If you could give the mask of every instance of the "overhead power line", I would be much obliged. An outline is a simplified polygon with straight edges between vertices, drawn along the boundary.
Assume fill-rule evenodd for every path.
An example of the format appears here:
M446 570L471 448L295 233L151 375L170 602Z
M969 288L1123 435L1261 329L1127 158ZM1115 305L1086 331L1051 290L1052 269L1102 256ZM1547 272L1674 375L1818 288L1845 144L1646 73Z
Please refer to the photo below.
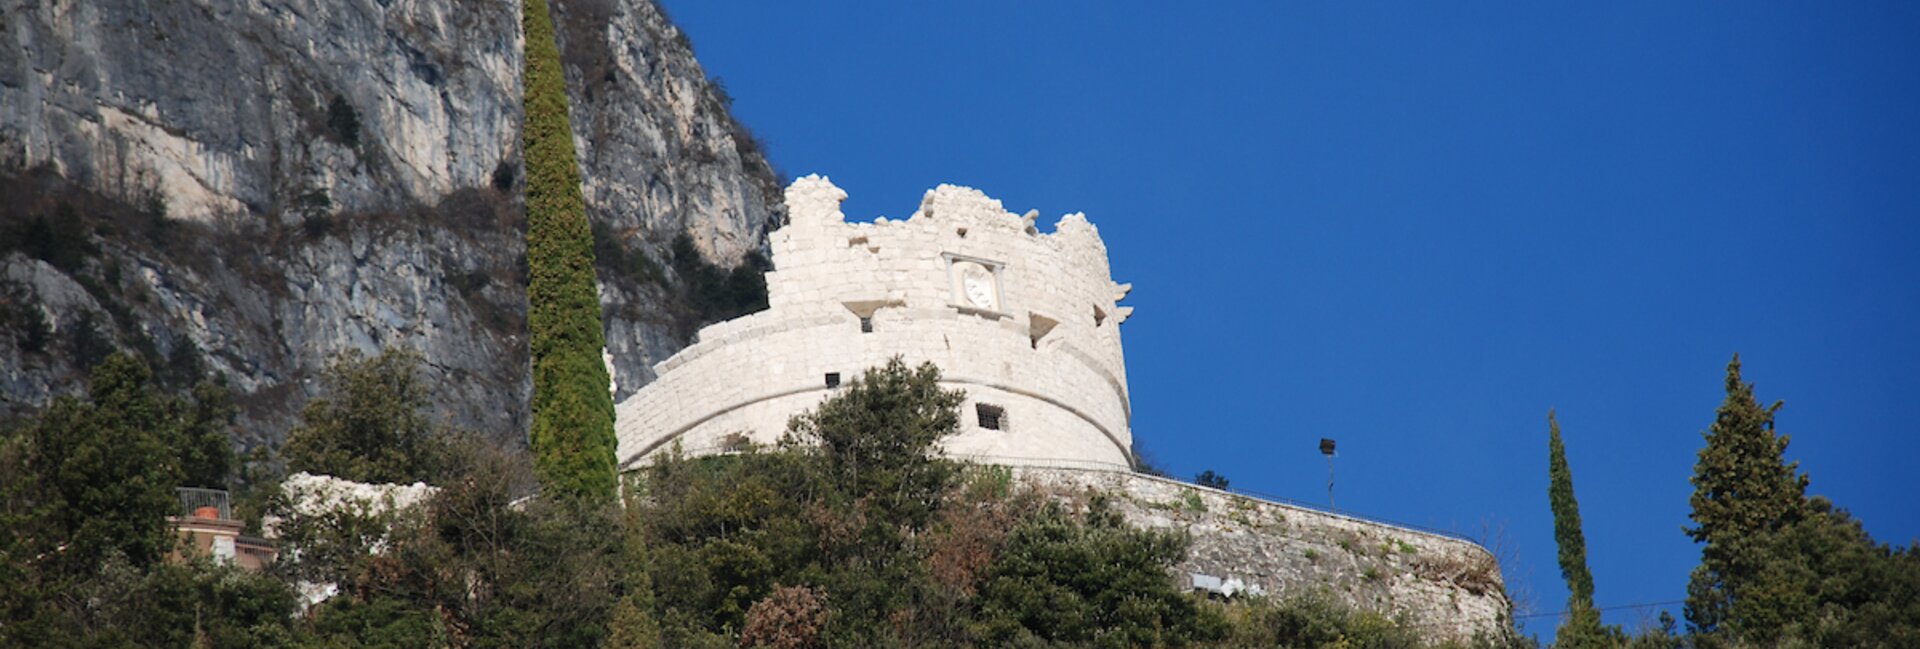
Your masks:
M1666 601L1617 605L1595 608L1599 611L1608 611L1628 609L1635 609L1678 604L1683 604L1686 600ZM1569 611L1565 610L1548 613L1538 613L1513 616L1518 619L1566 615Z

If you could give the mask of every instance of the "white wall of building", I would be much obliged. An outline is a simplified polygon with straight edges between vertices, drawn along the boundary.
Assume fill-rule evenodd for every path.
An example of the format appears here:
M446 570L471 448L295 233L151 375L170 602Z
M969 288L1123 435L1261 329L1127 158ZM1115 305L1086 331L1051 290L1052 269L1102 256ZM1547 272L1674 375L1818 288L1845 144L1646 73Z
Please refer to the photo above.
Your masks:
M1124 363L1118 328L1131 310L1117 305L1129 287L1112 282L1104 246L1095 228L1080 214L1065 215L1050 234L1037 231L1034 213L1017 216L975 189L945 185L927 192L918 210L907 220L847 224L838 207L846 194L824 178L811 176L797 180L785 193L791 222L771 235L773 271L767 274L770 309L701 329L696 343L654 367L659 377L617 407L619 459L627 467L675 445L692 454L721 452L735 434L765 445L778 441L789 419L829 396L828 373L847 381L897 355L912 365L929 360L941 368L946 386L968 392L960 432L946 442L948 453L992 462L1049 466L1127 466L1132 439ZM1006 415L1001 431L979 427L977 403L1002 408Z

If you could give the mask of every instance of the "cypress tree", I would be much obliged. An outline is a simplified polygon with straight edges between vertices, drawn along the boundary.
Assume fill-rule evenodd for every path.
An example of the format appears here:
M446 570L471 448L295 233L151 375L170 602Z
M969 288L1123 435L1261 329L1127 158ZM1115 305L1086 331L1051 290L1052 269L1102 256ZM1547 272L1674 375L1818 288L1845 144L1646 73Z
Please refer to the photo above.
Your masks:
M1752 385L1742 381L1737 353L1729 364L1725 381L1726 396L1710 429L1705 434L1706 446L1700 451L1691 483L1697 488L1691 498L1693 526L1684 530L1695 542L1704 543L1701 563L1691 575L1685 614L1694 632L1709 637L1768 635L1748 633L1742 626L1773 626L1753 617L1777 617L1780 611L1767 611L1765 606L1740 606L1743 597L1779 590L1781 586L1767 568L1773 535L1798 523L1810 510L1804 494L1808 479L1797 471L1797 463L1783 459L1790 438L1774 432L1774 416L1781 402L1762 408L1755 398Z
M522 5L525 32L524 83L526 185L529 322L533 385L531 441L541 482L549 492L577 498L611 499L616 485L614 419L608 376L601 355L604 343L589 222L586 217L564 81L547 0L529 0Z
M1593 602L1593 581L1587 562L1582 524L1561 434L1554 412L1550 410L1548 415L1550 431L1550 504L1554 518L1559 567L1569 589L1568 616L1557 631L1555 647L1608 647L1617 645L1617 636L1602 625L1600 615Z

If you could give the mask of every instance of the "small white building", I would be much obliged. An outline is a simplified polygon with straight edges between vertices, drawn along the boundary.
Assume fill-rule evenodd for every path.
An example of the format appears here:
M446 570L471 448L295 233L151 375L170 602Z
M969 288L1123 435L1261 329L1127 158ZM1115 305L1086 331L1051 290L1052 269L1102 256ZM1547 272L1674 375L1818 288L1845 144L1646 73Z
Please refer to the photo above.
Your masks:
M727 452L743 439L767 445L778 441L792 415L811 409L845 382L897 355L913 366L929 360L942 369L944 385L967 392L960 432L945 442L949 456L1007 465L1129 469L1131 465L1130 405L1119 330L1132 308L1117 305L1131 287L1111 280L1105 246L1094 227L1080 214L1065 215L1049 234L1036 229L1037 212L1016 216L976 189L945 185L927 192L917 211L905 220L848 223L838 207L847 194L820 176L795 180L785 193L791 223L770 234L773 270L767 274L769 309L702 328L694 344L653 367L659 377L617 406L618 457L624 470L675 446L693 455Z

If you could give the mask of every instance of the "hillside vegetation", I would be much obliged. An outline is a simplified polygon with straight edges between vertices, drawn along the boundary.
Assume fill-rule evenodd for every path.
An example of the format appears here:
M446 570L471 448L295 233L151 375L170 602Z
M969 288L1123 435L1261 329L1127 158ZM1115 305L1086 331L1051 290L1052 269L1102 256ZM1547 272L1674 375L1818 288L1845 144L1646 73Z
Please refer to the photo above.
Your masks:
M428 481L440 490L418 507L385 511L292 512L264 473L276 458L207 459L197 439L228 424L211 386L190 396L168 397L154 386L136 360L116 355L96 370L91 398L66 400L0 439L0 559L0 646L416 647L846 647L1427 646L1417 629L1317 600L1222 602L1180 592L1168 570L1186 549L1184 536L1128 528L1093 494L1061 500L1021 485L1003 470L939 460L930 451L957 426L960 395L938 388L936 368L895 363L869 371L792 425L787 442L723 457L669 459L626 477L621 502L542 497L529 458L417 419L427 398L408 384L414 358L398 353L337 361L324 392L290 442L289 469ZM276 515L284 559L263 575L205 562L164 562L173 489L196 467L222 467L227 481L252 480L241 510ZM333 584L337 594L309 608L301 604L299 584Z
M69 398L0 432L0 646L325 647L961 647L1415 647L1439 645L1420 627L1334 605L1330 598L1213 600L1180 591L1169 571L1187 549L1182 534L1129 528L1110 510L1103 494L1042 492L998 469L943 460L932 453L957 426L960 394L939 388L937 368L893 362L854 379L814 410L795 418L781 444L718 457L670 457L623 478L619 501L544 496L528 453L499 448L434 420L411 353L337 358L282 455L232 456L227 446L234 411L215 383L167 393L136 358L115 354L94 368L86 398ZM1696 574L1685 630L1675 620L1633 633L1599 623L1582 542L1565 545L1561 565L1577 586L1559 647L1913 647L1920 618L1920 551L1876 543L1842 509L1804 493L1806 478L1781 458L1786 445L1734 365L1729 368L1728 394L1701 454L1693 518L1709 552ZM283 559L260 575L201 560L169 560L174 486L239 486L239 510L252 526L274 517ZM415 507L293 511L276 485L287 470L436 485L438 491ZM1578 518L1563 441L1550 434L1553 493L1563 539L1577 540ZM1478 646L1526 646L1532 641L1512 636L1479 639ZM332 597L306 606L317 585L332 585Z

